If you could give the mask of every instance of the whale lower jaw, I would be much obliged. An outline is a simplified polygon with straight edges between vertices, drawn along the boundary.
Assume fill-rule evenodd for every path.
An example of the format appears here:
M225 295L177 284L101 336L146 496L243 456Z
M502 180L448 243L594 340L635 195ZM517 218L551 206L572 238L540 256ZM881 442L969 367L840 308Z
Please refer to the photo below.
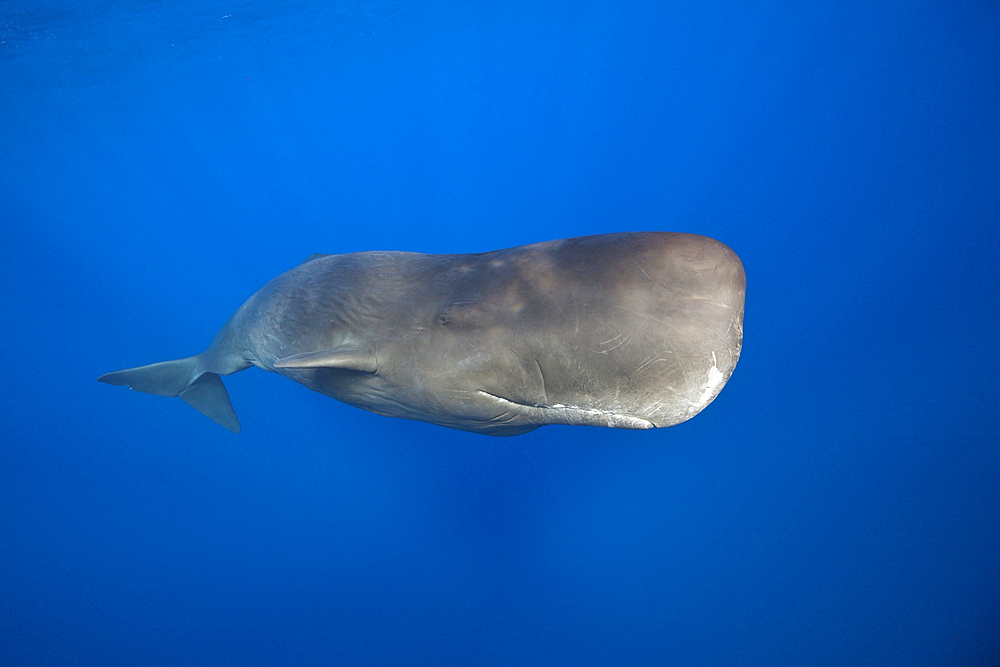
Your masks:
M584 408L559 404L548 406L531 405L520 403L480 390L479 394L495 401L500 407L513 413L526 422L539 425L557 424L581 425L644 430L655 428L655 424L647 420L629 415L589 408Z

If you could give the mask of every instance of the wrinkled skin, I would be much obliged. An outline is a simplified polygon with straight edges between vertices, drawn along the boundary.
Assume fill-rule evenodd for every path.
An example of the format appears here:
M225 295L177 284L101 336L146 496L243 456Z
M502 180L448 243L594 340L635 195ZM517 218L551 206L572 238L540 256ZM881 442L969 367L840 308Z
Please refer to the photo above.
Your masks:
M196 357L201 373L228 374L253 365L284 375L316 391L382 415L414 419L490 435L516 435L546 424L577 424L639 429L671 426L695 416L717 396L735 368L741 349L746 274L738 257L724 244L697 235L653 232L612 234L559 240L479 254L431 255L403 252L367 252L316 256L269 282L235 313L206 352ZM145 389L111 373L103 380ZM182 393L181 397L216 420L225 423Z

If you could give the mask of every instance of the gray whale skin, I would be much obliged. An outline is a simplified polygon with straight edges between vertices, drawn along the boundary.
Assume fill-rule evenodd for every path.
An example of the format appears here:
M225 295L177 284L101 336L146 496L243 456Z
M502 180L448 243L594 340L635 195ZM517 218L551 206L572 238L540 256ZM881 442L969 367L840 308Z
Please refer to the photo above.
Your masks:
M327 396L382 415L413 419L498 437L521 434L551 423L642 429L671 426L691 418L713 401L730 377L740 356L746 279L742 261L726 245L706 237L682 233L640 232L577 237L476 254L431 255L407 252L366 252L314 256L270 281L235 312L202 355L104 374L99 381L163 396L177 396L228 429L239 433L240 426L220 377L254 366L281 374Z

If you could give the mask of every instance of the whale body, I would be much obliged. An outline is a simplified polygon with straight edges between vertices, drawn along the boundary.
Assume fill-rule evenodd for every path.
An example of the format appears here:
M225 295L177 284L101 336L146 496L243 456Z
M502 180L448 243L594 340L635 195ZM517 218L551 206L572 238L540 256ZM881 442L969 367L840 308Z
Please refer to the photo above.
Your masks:
M741 260L726 245L706 237L684 233L636 232L571 238L476 254L433 255L408 252L365 252L313 256L267 283L234 313L205 352L195 356L106 374L98 380L161 396L177 396L228 429L239 433L240 426L220 377L254 366L283 375L336 400L383 415L418 420L498 437L521 434L546 424L571 424L637 429L672 426L695 416L717 396L733 372L741 352L746 278Z

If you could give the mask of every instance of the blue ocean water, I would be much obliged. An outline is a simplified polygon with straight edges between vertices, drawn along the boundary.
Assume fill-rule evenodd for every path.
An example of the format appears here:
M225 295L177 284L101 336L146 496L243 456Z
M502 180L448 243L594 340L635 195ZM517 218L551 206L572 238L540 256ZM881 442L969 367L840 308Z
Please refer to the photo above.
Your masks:
M996 362L1000 313L1000 12L995 2L635 2L538 0L505 2L0 0L0 286L5 379L0 400L0 665L1000 665L1000 405ZM244 432L236 437L182 403L96 383L102 372L199 353L238 306L269 279L316 253L386 250L477 252L563 237L631 230L687 231L718 238L739 253L749 274L743 355L730 383L712 405L690 422L651 433L553 425L516 438L495 439L359 411L256 369L225 379Z

